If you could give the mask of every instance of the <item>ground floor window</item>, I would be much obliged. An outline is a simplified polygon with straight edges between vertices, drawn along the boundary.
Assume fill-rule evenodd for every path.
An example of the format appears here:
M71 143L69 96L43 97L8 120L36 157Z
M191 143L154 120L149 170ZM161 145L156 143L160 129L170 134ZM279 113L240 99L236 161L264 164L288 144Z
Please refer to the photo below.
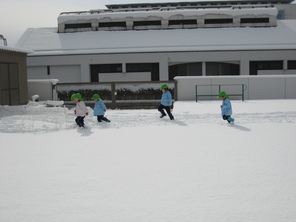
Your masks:
M288 63L288 69L292 70L296 69L296 60L289 60Z
M125 64L125 70L123 73L123 64L119 63L121 64L100 64L92 65L90 66L91 78L91 82L95 82L106 81L108 78L108 81L138 81L142 79L148 79L152 81L159 81L159 63L129 63ZM100 78L101 75L101 80Z
M239 62L228 63L224 62L205 62L205 73L204 75L209 76L217 76L236 75L240 75L240 69ZM197 62L195 63L191 63L173 64L169 66L169 80L174 80L172 79L176 76L203 76L203 68L202 69L203 63L201 62Z
M151 81L159 81L159 63L127 63L126 66L126 71L127 73L132 72L150 72L151 74Z
M90 66L91 76L91 82L99 82L99 73L121 73L122 71L122 64L118 63L120 64L102 64L92 65Z
M240 68L239 63L235 63L217 62L206 62L206 76L221 76L236 75L240 75Z
M250 61L250 75L258 75L258 70L282 70L283 68L283 61Z
M201 62L198 62L194 63L187 63L170 65L169 68L169 80L173 80L175 76L202 76L202 64Z

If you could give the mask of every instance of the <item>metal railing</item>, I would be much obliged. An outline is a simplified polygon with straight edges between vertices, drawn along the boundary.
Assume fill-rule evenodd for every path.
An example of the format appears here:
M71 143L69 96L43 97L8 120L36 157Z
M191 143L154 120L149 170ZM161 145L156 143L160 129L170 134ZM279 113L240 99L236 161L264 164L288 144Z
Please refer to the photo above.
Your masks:
M198 97L211 97L215 96L217 97L221 91L225 91L226 92L228 96L240 96L244 102L245 96L244 92L246 91L247 87L245 84L218 84L216 85L196 85L195 88L196 102L198 101ZM211 94L203 94L199 93L199 89L203 87L205 87L209 88L210 86L210 90ZM200 91L202 91L201 89ZM214 92L216 93L213 93Z

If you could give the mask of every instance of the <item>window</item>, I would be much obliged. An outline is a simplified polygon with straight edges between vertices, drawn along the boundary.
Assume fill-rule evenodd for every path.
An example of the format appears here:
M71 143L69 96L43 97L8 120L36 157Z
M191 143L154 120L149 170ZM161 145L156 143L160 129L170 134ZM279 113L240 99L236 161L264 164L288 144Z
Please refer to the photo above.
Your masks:
M85 28L91 28L91 23L75 23L73 24L65 24L65 29L70 29Z
M289 61L288 62L288 69L294 69L292 70L296 69L296 60L291 60Z
M285 19L285 10L278 10L277 18L278 20L282 20Z
M240 75L240 68L239 64L233 63L215 62L206 62L206 75L209 76L219 76L236 75Z
M193 24L197 24L197 20L169 20L169 25L182 25Z
M150 72L151 74L151 80L154 81L159 81L159 63L129 63L127 64L126 65L126 72Z
M126 64L126 71L129 72L149 72L151 71L150 64L148 63L133 63L129 64Z
M161 25L161 21L157 21L153 20L155 21L134 21L134 26L154 26Z
M122 72L122 65L120 64L102 64L104 65L99 65L99 73L111 73Z
M100 22L99 25L99 27L126 27L126 22Z
M92 65L90 66L91 76L91 82L97 82L99 81L98 76L99 73L121 73L122 71L122 64L100 64L96 65Z
M202 64L201 62L198 62L194 63L186 63L174 65L170 65L169 68L169 80L174 80L172 79L176 76L202 76Z
M250 61L250 75L256 75L258 74L258 70L282 70L283 68L283 61Z
M226 24L233 23L233 19L230 19L226 18L224 19L205 19L205 24Z
M241 21L242 25L244 23L269 23L269 18L242 18Z

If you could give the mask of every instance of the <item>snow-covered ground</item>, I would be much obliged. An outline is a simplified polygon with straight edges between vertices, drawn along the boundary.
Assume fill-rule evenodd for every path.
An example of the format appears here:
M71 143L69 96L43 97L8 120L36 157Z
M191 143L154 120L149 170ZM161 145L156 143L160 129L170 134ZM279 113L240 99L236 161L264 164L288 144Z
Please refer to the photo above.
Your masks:
M61 107L45 107L41 105L13 106L0 106L0 221L11 222L69 222L93 221L106 222L162 222L166 221L179 222L238 222L292 222L296 221L296 100L258 100L254 101L232 101L235 121L234 125L227 124L220 116L220 101L188 102L176 101L174 111L175 121L160 118L157 110L108 110L106 116L113 122L109 123L97 123L92 114L84 119L88 129L76 129L74 122L73 110Z

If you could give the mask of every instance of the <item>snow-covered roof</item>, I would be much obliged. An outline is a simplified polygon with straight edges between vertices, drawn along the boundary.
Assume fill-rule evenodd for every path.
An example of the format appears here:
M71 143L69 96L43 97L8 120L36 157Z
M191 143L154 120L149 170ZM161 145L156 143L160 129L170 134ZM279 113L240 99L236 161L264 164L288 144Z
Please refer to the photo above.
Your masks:
M277 20L277 27L251 28L209 28L187 29L161 30L115 31L98 31L67 33L57 33L57 28L30 28L24 33L16 45L16 47L29 49L35 51L29 56L48 55L81 54L112 53L152 52L192 51L227 50L257 50L296 49L296 20Z
M0 46L0 50L2 50L14 52L29 54L29 53L33 53L33 51L31 50L24 49L11 47L5 46Z
M122 0L109 0L110 2L107 6L126 5L130 5L157 4L182 4L202 4L211 2L214 3L226 3L224 2L231 3L246 3L244 4L251 3L251 4L258 3L277 3L281 4L286 3L290 3L294 1L295 0L259 0L261 1L255 0L214 0L194 1L190 1L168 0L167 1L163 0L149 0L151 1L145 0L129 0L129 3L122 4Z
M66 22L79 20L80 21L87 21L92 19L96 20L104 19L108 18L110 21L115 20L131 18L138 19L149 19L150 16L156 16L163 19L169 19L170 17L178 15L183 17L187 17L192 16L201 17L211 15L226 15L234 17L238 16L247 15L258 16L262 15L271 16L277 16L277 9L272 6L265 6L228 6L222 7L209 8L205 7L203 8L181 9L168 8L171 10L165 9L163 13L163 11L159 9L147 8L140 9L126 10L122 9L116 10L94 10L79 12L62 12L58 18L58 24Z

